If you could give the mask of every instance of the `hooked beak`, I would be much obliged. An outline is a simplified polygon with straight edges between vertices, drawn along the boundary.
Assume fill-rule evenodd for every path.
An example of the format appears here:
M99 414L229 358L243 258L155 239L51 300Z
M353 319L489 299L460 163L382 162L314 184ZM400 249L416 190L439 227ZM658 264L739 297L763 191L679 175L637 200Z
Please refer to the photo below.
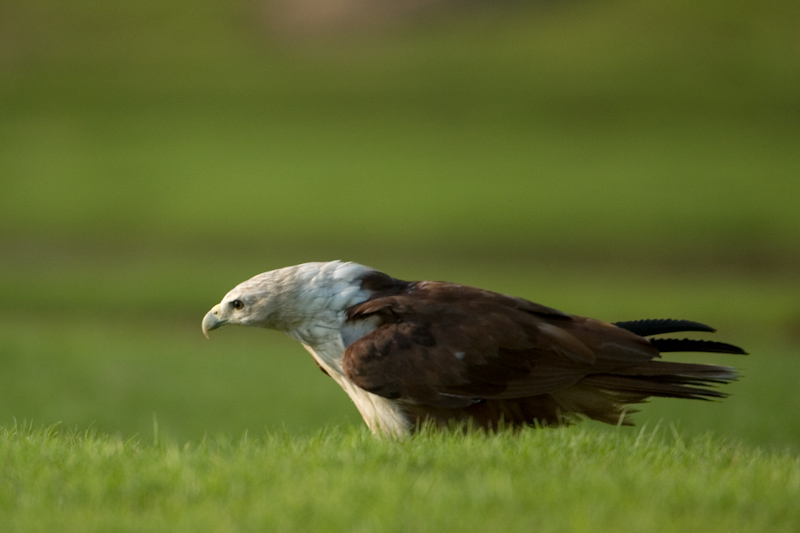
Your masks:
M202 330L205 337L209 338L208 333L213 330L218 328L224 325L225 321L219 318L220 313L220 309L219 305L215 305L204 317L202 323Z

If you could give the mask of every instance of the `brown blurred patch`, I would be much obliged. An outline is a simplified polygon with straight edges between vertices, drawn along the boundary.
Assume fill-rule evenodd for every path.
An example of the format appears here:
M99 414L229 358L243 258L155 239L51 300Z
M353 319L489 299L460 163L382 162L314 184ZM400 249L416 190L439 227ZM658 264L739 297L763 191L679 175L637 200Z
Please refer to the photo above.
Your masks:
M409 22L483 3L476 0L459 1L451 0L406 0L402 2L391 0L274 0L260 3L258 8L262 14L269 32L279 37L294 40L310 40L342 37L354 34L368 34L399 26Z
M784 335L784 338L794 345L800 345L800 308L797 313L786 320L781 329ZM800 300L797 305L800 306Z

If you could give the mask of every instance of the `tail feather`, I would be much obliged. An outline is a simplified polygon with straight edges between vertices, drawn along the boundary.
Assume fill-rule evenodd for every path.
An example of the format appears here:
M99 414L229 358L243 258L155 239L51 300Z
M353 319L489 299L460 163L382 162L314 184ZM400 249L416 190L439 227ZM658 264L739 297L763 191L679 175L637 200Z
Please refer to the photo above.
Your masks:
M726 366L663 361L652 361L639 365L615 370L613 375L630 377L659 378L673 382L690 383L701 385L720 384L730 383L739 379L736 369Z
M699 378L682 378L678 376L654 376L650 377L613 375L595 375L582 379L581 384L589 385L605 390L628 393L641 394L643 398L651 396L690 399L706 400L727 397L727 394L714 389L702 388L700 386L719 383L719 381Z
M637 365L619 368L606 373L589 375L576 384L586 390L606 395L614 407L599 414L586 412L587 416L604 421L610 420L615 416L623 416L623 423L629 423L626 404L646 401L650 397L661 397L706 400L722 399L729 395L716 389L716 386L730 383L739 379L736 369L726 366L666 361L656 359ZM648 319L626 322L616 322L617 326L644 337L661 334L688 331L715 332L710 326L693 321L670 319ZM722 342L702 340L667 338L648 338L649 342L660 352L687 352L747 354L742 348Z
M715 341L688 339L658 338L656 339L649 339L651 344L657 348L661 353L672 352L692 352L715 353L722 353L746 355L748 353L738 346Z

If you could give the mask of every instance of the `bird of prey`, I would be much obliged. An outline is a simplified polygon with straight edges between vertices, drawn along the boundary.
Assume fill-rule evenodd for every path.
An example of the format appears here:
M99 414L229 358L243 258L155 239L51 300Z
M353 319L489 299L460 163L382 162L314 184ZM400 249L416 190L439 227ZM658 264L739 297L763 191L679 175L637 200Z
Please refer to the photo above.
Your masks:
M585 417L613 424L629 424L629 405L643 402L650 397L712 399L726 396L713 387L736 380L737 372L728 366L662 361L661 352L707 352L745 354L741 348L716 341L651 337L659 334L689 331L714 332L710 326L688 320L652 319L611 323L573 315L520 298L454 283L431 281L403 281L357 263L335 261L307 263L262 273L234 287L202 319L203 334L225 325L254 326L282 331L303 344L323 370L347 392L373 433L399 436L413 433L424 425L442 426L461 425L492 430L502 427L566 424Z

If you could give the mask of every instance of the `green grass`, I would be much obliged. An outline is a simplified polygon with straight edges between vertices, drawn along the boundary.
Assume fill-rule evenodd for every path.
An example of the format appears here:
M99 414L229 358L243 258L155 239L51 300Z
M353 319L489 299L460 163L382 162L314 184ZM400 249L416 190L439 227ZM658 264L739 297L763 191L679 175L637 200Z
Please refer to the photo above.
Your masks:
M130 441L89 433L17 427L0 431L0 463L5 471L0 483L0 512L4 525L16 531L272 531L482 531L502 525L503 531L794 531L800 520L800 464L795 456L768 453L706 436L688 440L662 429L628 436L579 430L546 430L494 435L425 434L404 442L374 440L365 430L328 430L302 436L281 432L258 436L206 438L203 442L184 445Z

